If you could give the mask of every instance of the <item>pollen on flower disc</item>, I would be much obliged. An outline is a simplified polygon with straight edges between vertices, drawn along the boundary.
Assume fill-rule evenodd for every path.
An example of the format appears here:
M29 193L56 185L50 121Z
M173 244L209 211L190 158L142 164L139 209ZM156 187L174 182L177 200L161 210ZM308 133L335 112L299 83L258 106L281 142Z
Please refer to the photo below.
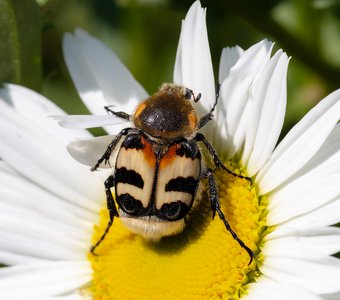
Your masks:
M200 204L192 208L187 221L187 226L181 234L161 239L158 243L146 241L141 237L126 230L117 217L108 235L96 251L99 256L88 255L93 271L93 280L89 289L95 300L129 299L134 300L169 299L238 299L240 295L246 291L245 285L253 279L257 261L248 266L249 256L245 250L234 240L217 215L212 221L209 199L204 191ZM247 180L234 177L224 172L216 172L219 188L219 196L222 209L228 222L244 243L256 253L264 222L264 213L255 189ZM93 242L98 241L106 227L108 219L107 209L102 209L99 227L95 226L93 237Z

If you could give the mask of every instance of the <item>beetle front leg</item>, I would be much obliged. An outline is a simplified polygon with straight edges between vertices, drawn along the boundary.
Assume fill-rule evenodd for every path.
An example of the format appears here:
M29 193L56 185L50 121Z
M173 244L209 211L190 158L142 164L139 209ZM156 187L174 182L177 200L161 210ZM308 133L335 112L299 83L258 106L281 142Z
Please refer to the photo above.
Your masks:
M216 184L216 182L213 171L210 169L208 169L205 175L207 177L208 181L209 196L211 204L211 208L213 213L213 217L214 217L216 212L224 224L226 228L241 247L245 249L250 257L250 261L249 261L248 265L250 265L254 257L253 251L248 247L245 244L237 235L232 229L230 225L226 219L220 207L219 201L218 198L218 194Z
M104 106L104 108L106 111L108 113L114 116L116 116L123 119L130 121L132 117L132 116L126 113L121 111L117 112L110 109L110 107L113 105L108 105L110 106Z
M109 160L112 153L115 148L119 142L122 137L125 136L130 133L131 130L133 130L133 128L125 128L119 133L117 135L108 146L105 152L102 156L97 162L91 169L91 171L95 171L103 161L107 162Z
M107 179L104 184L105 185L105 189L107 202L107 208L109 212L109 216L110 218L106 228L103 234L96 244L91 247L90 251L93 255L97 255L95 252L95 250L105 238L109 231L109 230L113 223L114 217L119 217L118 211L117 211L114 200L112 195L111 188L115 186L114 176L112 175L107 178Z

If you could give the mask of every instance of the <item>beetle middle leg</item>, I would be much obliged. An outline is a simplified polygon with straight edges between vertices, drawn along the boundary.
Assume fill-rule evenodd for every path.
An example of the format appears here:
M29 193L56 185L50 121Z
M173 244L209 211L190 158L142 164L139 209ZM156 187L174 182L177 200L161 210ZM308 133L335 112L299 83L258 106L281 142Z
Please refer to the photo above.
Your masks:
M105 238L109 231L109 230L113 223L114 217L119 217L112 194L111 189L115 185L114 176L112 175L107 178L107 179L104 184L105 185L105 189L107 202L107 208L109 212L109 221L105 230L103 234L99 240L91 247L90 251L93 255L97 255L95 252L95 250Z
M249 261L248 265L250 265L254 257L253 251L248 247L245 244L237 235L232 229L230 225L226 219L220 207L219 201L218 198L218 194L216 184L216 182L213 171L210 169L208 169L205 175L206 178L207 176L208 182L209 196L211 204L211 208L213 213L213 219L214 217L216 212L224 224L226 228L241 247L245 249L250 257L250 261Z
M195 140L199 142L202 142L205 147L208 151L213 160L214 163L216 167L220 167L221 168L225 171L234 176L237 177L248 180L251 184L252 183L252 179L249 177L238 174L230 170L225 166L224 165L220 159L216 151L213 147L206 139L204 135L200 133L197 133L196 137L195 135Z

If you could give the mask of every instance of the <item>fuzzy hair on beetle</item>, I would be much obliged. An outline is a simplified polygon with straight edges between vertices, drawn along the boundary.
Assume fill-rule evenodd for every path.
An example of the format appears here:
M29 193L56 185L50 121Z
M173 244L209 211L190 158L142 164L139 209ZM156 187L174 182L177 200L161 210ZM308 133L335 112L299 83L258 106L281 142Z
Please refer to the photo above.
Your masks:
M157 92L139 104L133 115L122 112L113 111L109 106L105 107L106 111L113 116L134 122L134 127L126 128L116 135L102 156L90 170L96 171L102 163L109 164L115 152L116 154L112 173L104 182L109 214L109 221L105 231L97 243L91 247L91 253L95 255L95 250L105 238L112 224L115 217L119 217L127 228L149 240L158 240L163 237L177 234L182 231L185 225L185 218L188 214L195 201L199 201L196 196L198 188L202 179L206 177L208 184L208 191L213 217L217 214L227 229L240 246L246 250L250 257L250 264L254 256L253 252L237 235L230 226L220 207L214 172L218 167L234 176L251 180L250 178L234 173L223 165L216 151L199 130L211 120L219 98L217 91L215 102L209 113L199 119L190 101L199 102L201 94L195 95L193 91L185 87L170 83L163 83ZM200 147L206 150L214 167L208 167L201 153ZM115 199L110 189L114 187Z

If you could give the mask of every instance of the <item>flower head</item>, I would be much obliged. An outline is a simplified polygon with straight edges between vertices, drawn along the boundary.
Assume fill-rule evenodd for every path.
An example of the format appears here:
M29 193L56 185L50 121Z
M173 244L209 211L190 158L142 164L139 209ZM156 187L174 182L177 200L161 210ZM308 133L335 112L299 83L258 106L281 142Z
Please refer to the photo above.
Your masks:
M25 88L7 84L0 92L0 120L1 194L0 261L9 267L0 269L0 298L13 299L83 299L87 297L98 299L239 299L337 299L340 292L338 281L340 266L339 260L332 255L340 250L340 229L331 226L340 220L340 139L340 91L336 91L324 99L299 122L276 147L283 122L286 102L286 74L289 58L280 50L271 57L272 44L265 40L243 51L240 47L223 49L219 73L220 95L213 119L201 130L213 145L229 170L252 177L252 182L227 173L221 168L214 173L218 185L221 209L231 227L239 237L255 254L255 260L249 265L248 253L232 237L218 215L212 221L209 195L204 188L198 192L201 200L189 211L185 227L181 233L156 242L149 242L124 227L117 217L98 249L98 257L89 253L90 246L101 238L109 219L105 203L104 181L111 172L108 167L99 172L92 172L69 156L65 148L67 142L69 154L84 164L94 166L114 137L124 128L132 126L131 121L105 114L104 106L131 114L141 101L149 96L111 51L97 40L80 30L76 30L75 35L67 34L64 39L64 52L67 65L80 96L94 116L67 116L48 100ZM215 101L215 85L205 22L205 10L195 1L183 22L175 66L173 82L201 94L201 101L193 104L199 117L211 111ZM103 126L110 135L94 138L84 128ZM78 128L78 131L61 129L48 115L57 115L61 126ZM115 158L110 156L109 163L114 166Z

